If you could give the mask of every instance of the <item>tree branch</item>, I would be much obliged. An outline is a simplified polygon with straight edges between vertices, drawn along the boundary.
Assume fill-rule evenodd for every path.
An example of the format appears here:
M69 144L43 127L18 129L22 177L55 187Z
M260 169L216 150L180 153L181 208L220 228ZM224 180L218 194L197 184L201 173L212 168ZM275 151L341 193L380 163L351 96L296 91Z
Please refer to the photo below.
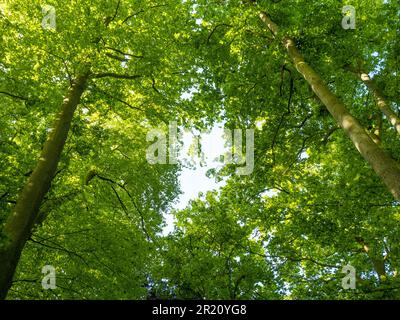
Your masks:
M221 24L219 24L215 26L209 35L206 42L208 44L211 38L215 32L218 28L224 26L228 27L232 27L232 25L227 24L223 23Z
M117 16L120 5L121 0L119 0L114 14L112 18L111 16L111 19L106 21L105 25L106 25L107 28L108 26L111 22L115 20L116 16Z
M100 89L96 86L94 86L96 90L112 99L116 100L122 103L132 109L135 109L144 112L145 110L138 107L133 106L125 101L119 98L115 97L104 91Z
M137 15L141 13L144 13L145 11L146 10L143 9L139 10L140 11L134 13L123 20L122 24L125 24L128 20ZM148 9L152 9L161 7L166 6L168 6L168 4L162 4L160 5L156 5L146 8Z
M127 53L124 52L118 49L113 48L108 46L106 46L105 49L111 50L121 54L122 55L131 57L136 58L144 58L144 56L142 55L135 55Z
M0 94L3 94L13 98L25 101L28 101L29 99L25 97L16 95L14 94L2 91L0 91Z
M104 73L92 74L90 77L95 79L109 77L119 79L137 79L142 77L142 75L134 75L120 74L108 72L106 73Z
M32 241L32 242L43 246L52 249L62 251L69 254L69 255L73 255L79 258L80 259L88 266L88 264L84 258L80 255L75 252L66 249L58 244L57 245L56 243L57 247L51 246L39 241L34 239L31 236L28 240Z

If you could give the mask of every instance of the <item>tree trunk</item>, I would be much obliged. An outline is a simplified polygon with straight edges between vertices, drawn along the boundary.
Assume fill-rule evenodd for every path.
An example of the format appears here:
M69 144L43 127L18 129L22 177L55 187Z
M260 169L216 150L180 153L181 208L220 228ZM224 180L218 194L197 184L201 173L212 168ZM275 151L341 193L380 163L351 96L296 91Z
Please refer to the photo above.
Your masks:
M42 201L49 189L57 168L60 157L68 135L73 115L79 103L86 86L89 76L89 71L76 78L63 101L59 114L56 120L54 129L51 131L41 153L40 158L33 172L26 183L19 197L15 207L6 221L4 228L4 232L8 238L7 242L0 250L0 299L5 299L12 282L13 277L24 246L30 235Z
M356 73L368 88L375 98L376 103L378 107L383 113L396 130L399 135L400 133L400 118L396 114L391 108L389 103L385 98L382 92L375 83L373 79L371 79L367 73L360 71L362 72Z
M373 265L375 271L378 276L380 282L381 281L386 277L385 262L384 258L382 257L378 257L372 253L368 244L360 237L356 237L356 241L361 245L363 250L367 255L371 261Z
M345 106L330 90L324 83L320 76L306 63L304 58L295 46L295 42L290 37L283 37L283 44L294 64L296 68L309 84L314 92L320 99L337 122L342 127L364 159L369 163L391 192L395 199L400 200L400 168L399 164L382 150L378 145L374 143L360 123L348 112ZM260 17L272 33L276 36L278 32L278 27L269 17L267 13L261 11Z

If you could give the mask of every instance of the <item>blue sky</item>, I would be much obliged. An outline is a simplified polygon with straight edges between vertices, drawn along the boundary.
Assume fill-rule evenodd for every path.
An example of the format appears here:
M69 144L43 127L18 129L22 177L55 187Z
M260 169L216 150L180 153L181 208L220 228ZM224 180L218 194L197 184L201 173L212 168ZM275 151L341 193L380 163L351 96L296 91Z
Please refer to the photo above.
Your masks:
M212 178L208 178L205 173L210 169L220 167L222 163L216 160L223 154L225 149L224 145L223 130L223 124L218 124L208 133L201 133L201 146L204 156L205 164L201 167L199 157L195 158L188 155L189 148L193 142L194 135L189 132L185 132L182 139L183 145L184 145L179 157L180 161L191 160L195 161L195 168L184 167L179 177L182 193L173 209L183 209L188 205L189 201L198 197L199 192L205 193L208 191L221 188L225 183L225 181L217 182ZM167 234L173 230L173 216L170 214L165 214L167 225L162 233Z

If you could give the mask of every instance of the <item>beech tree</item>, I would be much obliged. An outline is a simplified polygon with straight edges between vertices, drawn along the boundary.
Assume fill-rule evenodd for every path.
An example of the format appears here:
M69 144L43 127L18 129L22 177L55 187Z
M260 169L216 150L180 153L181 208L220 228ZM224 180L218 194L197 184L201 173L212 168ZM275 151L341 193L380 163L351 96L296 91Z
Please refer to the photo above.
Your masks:
M314 1L164 1L96 0L67 2L52 0L44 10L39 1L9 0L1 3L0 106L0 299L21 299L372 299L398 298L400 173L399 76L399 1L354 1L356 29L345 29L342 25L344 3L332 0ZM209 129L218 122L229 129L255 128L254 172L246 176L236 176L237 165L230 164L208 171L209 177L227 182L221 189L202 194L182 210L173 209L181 192L178 177L185 163L151 165L146 161L147 133L153 128L168 130L169 121L176 121L179 128ZM42 289L42 267L55 266L57 290ZM342 284L346 264L356 269L356 289L345 289ZM164 235L165 213L171 213L175 219L174 232Z
M109 119L141 119L138 124L144 126L167 120L171 117L176 121L178 109L183 108L179 101L180 94L191 84L190 75L193 70L193 65L180 59L186 53L176 49L189 41L183 32L191 26L185 20L177 21L175 16L183 6L178 3L135 5L118 1L111 2L98 1L66 5L60 2L53 3L57 17L56 29L42 29L42 13L38 2L9 1L6 5L1 19L5 30L2 72L4 90L1 91L6 97L23 103L31 112L54 113L54 105L61 104L53 127L45 126L48 133L36 165L25 175L29 177L16 200L16 204L4 220L3 234L4 239L0 253L0 296L4 298L9 287L22 250L38 220L44 220L39 210L58 171L59 163L74 117L75 111L82 100L92 106L84 111L91 113L104 121L102 114L107 107L114 113ZM109 182L115 180L113 188L119 188L129 194L127 183L118 176L102 179ZM129 158L121 149L120 140L110 147ZM91 126L83 114L78 127ZM22 96L13 94L14 87L20 87L24 91ZM164 195L168 197L168 192L152 196L154 201ZM130 109L133 114L118 112L121 108ZM12 197L11 192L6 189L3 197ZM192 110L186 109L181 112L182 118ZM86 140L84 148L90 148L90 142ZM101 177L96 169L92 177ZM134 195L138 198L145 197L143 193ZM110 124L108 130L114 128L117 124ZM140 207L135 209L140 213Z

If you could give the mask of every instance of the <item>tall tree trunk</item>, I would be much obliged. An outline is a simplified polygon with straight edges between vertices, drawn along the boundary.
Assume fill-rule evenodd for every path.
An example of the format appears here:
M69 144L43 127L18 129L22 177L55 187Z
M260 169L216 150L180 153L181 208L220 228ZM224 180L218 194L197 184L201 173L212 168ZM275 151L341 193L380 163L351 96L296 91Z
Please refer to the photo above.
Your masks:
M386 185L396 200L400 200L400 168L399 164L382 150L378 145L374 143L360 123L348 112L345 106L330 90L324 83L322 79L306 62L304 58L298 50L293 40L288 37L283 37L283 44L298 71L305 79L309 84L314 92L320 99L337 122L342 127L353 143L359 152L370 165ZM261 19L275 36L278 34L278 26L272 21L267 13L261 11L260 16Z
M370 78L366 72L361 71L356 73L358 76L368 88L375 98L376 103L378 107L387 118L397 132L400 135L400 118L396 114L391 108L389 103L385 97L383 93L376 84L374 80Z
M356 241L362 246L363 251L367 254L373 265L375 271L379 278L379 281L382 281L386 275L385 265L385 261L384 257L377 256L376 253L371 252L370 246L360 237L356 237Z
M73 115L79 103L86 86L89 76L89 72L86 72L76 78L63 101L60 111L56 120L55 125L43 147L39 160L33 172L26 183L13 210L7 220L4 227L4 232L8 238L7 243L0 250L0 299L5 299L12 282L13 277L24 246L30 235L42 201L49 189L57 168L60 157L68 135Z

